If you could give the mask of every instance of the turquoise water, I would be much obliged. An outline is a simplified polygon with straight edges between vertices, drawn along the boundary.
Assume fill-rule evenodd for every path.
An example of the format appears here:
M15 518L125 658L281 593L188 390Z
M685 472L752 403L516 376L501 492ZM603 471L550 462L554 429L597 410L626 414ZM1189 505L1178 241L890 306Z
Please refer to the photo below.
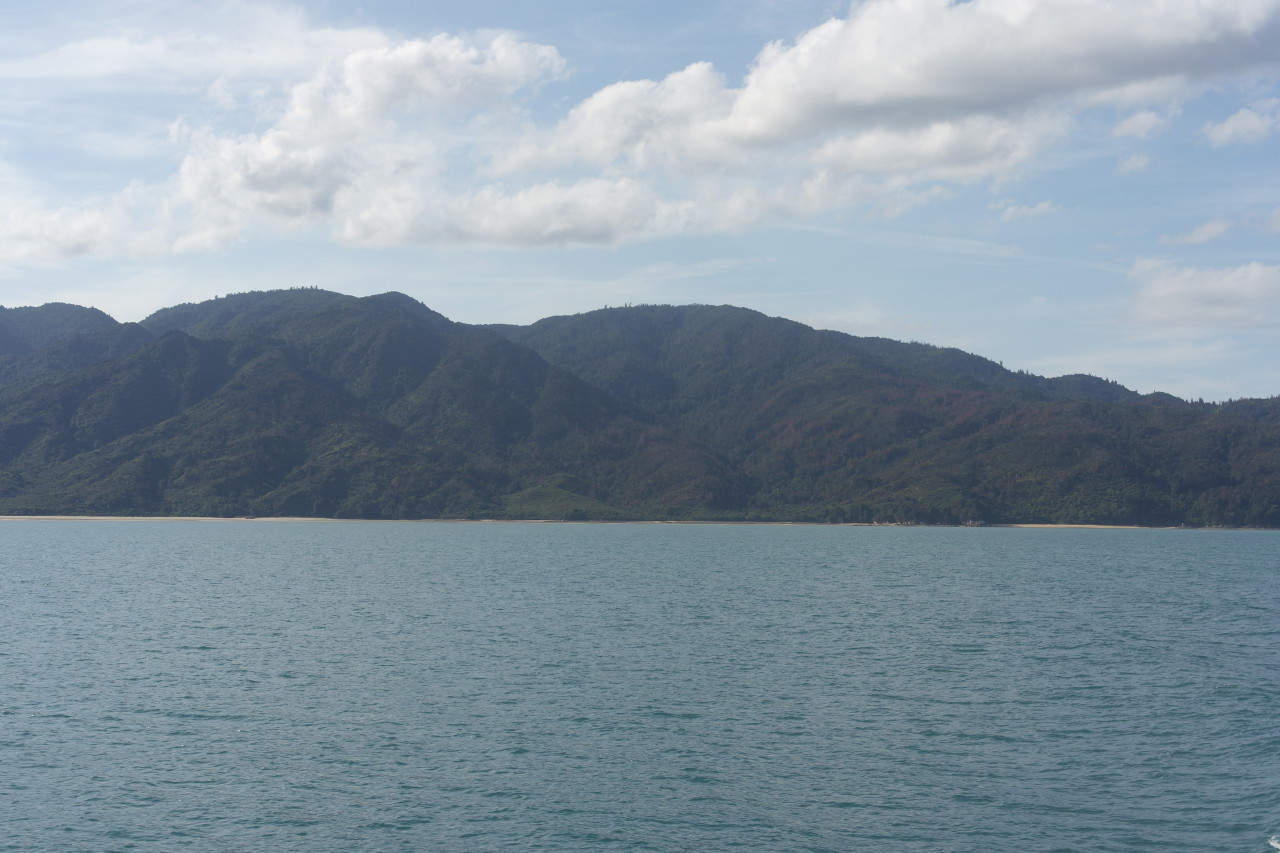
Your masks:
M803 527L799 526L0 521L0 849L22 851L690 851L1264 851L1280 826L1280 533L1258 532Z

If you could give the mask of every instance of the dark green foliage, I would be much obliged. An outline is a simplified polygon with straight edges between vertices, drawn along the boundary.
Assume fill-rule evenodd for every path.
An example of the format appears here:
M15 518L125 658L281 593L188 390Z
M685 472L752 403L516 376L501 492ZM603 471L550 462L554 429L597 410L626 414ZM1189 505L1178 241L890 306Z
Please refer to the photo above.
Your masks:
M0 385L40 377L53 372L78 369L118 359L135 351L155 338L140 325L131 323L117 325L90 332L71 334L26 355L0 355Z
M99 310L61 303L49 303L38 307L6 308L0 305L0 355L25 354L44 348L71 335L90 333L113 327L118 325L114 319Z
M399 293L359 299L312 289L247 294L166 309L138 324L121 325L91 310L60 306L0 311L0 419L0 512L283 516L376 518L716 519L923 523L1045 522L1280 526L1280 406L1275 398L1211 405L1134 392L1093 376L1044 379L951 349L851 337L736 308L646 306L549 319L525 328L458 325Z
M488 330L457 325L396 293L362 300L309 289L234 297L162 311L142 324L159 338L121 358L78 370L49 369L37 380L0 386L0 509L11 512L75 512L228 515L307 515L385 518L539 516L552 509L560 516L602 518L694 515L710 496L730 495L737 476L711 453L641 418L606 394Z
M527 327L499 327L504 334L627 401L649 408L664 422L725 456L755 485L743 509L746 517L822 520L942 523L997 522L1280 525L1275 455L1280 439L1278 401L1240 401L1220 406L1187 403L1169 395L1141 396L1112 382L1083 375L1048 379L1006 370L994 362L951 349L822 332L739 308L645 306L546 319Z

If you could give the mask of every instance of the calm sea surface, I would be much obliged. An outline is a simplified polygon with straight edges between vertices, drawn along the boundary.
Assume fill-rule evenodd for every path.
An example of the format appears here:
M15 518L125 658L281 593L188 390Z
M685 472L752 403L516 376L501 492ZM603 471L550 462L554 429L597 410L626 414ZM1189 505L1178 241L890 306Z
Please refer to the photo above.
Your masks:
M84 521L0 521L0 850L59 853L126 851L762 851L973 851L1194 851L1262 853L1280 828L1280 533L1248 532L645 525Z

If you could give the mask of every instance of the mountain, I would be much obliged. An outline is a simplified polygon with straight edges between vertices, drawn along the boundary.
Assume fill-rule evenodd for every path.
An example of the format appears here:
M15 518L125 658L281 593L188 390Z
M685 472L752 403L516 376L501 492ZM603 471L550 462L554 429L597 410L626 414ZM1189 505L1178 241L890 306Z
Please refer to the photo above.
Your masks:
M95 332L118 325L114 319L99 310L61 303L49 303L38 307L0 308L0 355L23 355L42 348L71 335Z
M240 296L160 311L141 324L156 339L120 359L0 388L0 510L11 512L333 516L381 518L530 516L552 511L557 517L670 517L732 498L740 478L713 455L489 330L457 324L398 294L363 299L302 290Z
M138 324L120 324L93 309L58 306L0 311L0 448L0 512L421 518L731 519L944 523L1038 522L1280 526L1280 400L1250 400L1213 405L1137 393L1093 376L1038 378L958 350L839 334L728 306L640 306L549 318L525 327L457 324L400 293L359 298L312 289L243 294L162 309Z
M546 319L526 327L494 328L621 399L652 410L659 420L722 455L746 475L755 488L746 515L844 521L998 522L1280 525L1280 433L1270 426L1280 400L1221 406L1188 403L1167 395L1144 397L1111 382L1083 375L1049 379L1008 371L994 362L956 350L817 331L797 323L727 306L643 306Z

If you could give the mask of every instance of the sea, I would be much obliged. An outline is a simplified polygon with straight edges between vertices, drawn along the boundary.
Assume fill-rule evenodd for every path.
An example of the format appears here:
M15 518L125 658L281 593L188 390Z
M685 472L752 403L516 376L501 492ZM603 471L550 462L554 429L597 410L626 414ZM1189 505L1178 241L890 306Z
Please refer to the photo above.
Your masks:
M0 850L28 853L442 851L811 851L815 853L1106 853L1110 851L1265 853L1280 842L1280 532L687 524L428 523L142 520L0 520Z

